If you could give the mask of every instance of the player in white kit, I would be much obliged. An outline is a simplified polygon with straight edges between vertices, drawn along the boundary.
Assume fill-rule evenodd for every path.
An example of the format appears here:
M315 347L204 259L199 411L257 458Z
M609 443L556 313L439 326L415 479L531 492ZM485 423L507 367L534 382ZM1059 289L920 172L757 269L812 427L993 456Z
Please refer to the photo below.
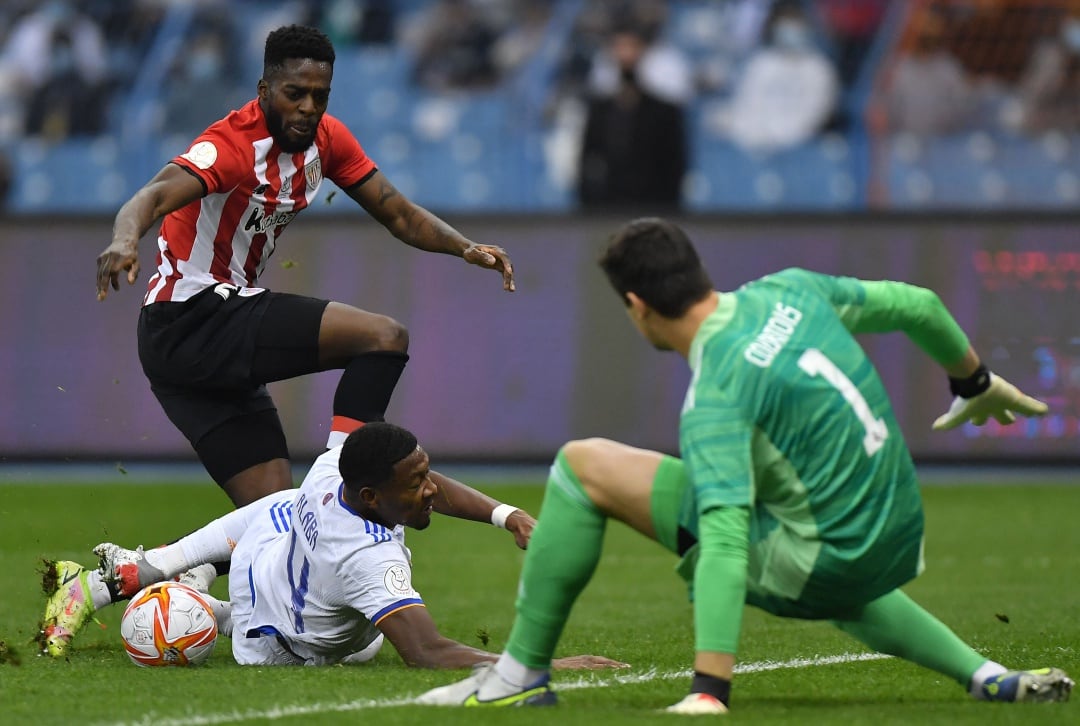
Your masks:
M229 603L213 602L221 631L233 638L233 656L238 663L256 665L317 665L370 660L386 637L409 666L457 668L496 660L497 655L442 637L411 581L411 556L404 540L404 528L426 529L433 511L499 524L509 515L526 518L515 535L523 547L531 530L532 518L509 505L502 505L464 485L431 472L427 455L409 431L388 423L371 423L351 433L343 445L320 455L298 490L275 493L227 514L173 544L145 552L106 543L94 548L101 558L103 575L128 597L150 583L172 578L194 567L231 557ZM595 668L623 665L599 656L576 656L556 660L556 668Z

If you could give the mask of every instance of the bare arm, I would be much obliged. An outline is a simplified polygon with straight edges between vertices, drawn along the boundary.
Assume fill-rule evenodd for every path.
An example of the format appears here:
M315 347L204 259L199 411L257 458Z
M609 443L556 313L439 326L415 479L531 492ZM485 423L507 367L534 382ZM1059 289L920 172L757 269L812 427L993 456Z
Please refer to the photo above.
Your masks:
M422 668L465 668L484 662L494 662L498 660L498 655L457 642L440 634L426 607L412 607L398 611L379 622L378 628L393 645L407 666ZM556 659L551 663L554 669L596 669L614 667L627 667L624 663L600 656L580 655Z
M462 668L485 662L497 661L497 655L455 641L440 634L429 612L426 607L410 607L391 614L378 623L378 627L393 645L407 666L425 668Z
M506 252L500 246L475 244L437 216L412 202L399 192L381 172L377 171L361 184L345 189L346 193L389 231L394 237L411 246L424 251L455 255L469 263L502 272L504 290L511 291L515 289L512 264Z
M500 502L464 484L432 470L431 477L438 489L434 504L434 511L444 515L480 522L491 523L493 512ZM536 523L532 516L520 509L516 509L506 519L505 528L512 533L518 546L525 549Z
M139 271L137 252L138 241L158 219L202 197L205 193L202 182L175 164L169 163L120 208L114 222L112 243L97 257L97 300L104 300L110 284L114 290L119 290L119 273L126 271L128 284L134 284Z

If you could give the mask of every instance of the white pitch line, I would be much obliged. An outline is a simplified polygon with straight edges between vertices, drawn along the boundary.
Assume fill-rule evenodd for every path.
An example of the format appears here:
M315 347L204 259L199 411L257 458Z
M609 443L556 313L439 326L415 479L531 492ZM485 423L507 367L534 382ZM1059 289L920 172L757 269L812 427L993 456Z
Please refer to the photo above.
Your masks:
M112 722L109 726L202 726L249 721L268 721L301 716L415 705L414 697L387 699L362 699L340 703L318 703L276 707L257 711L251 710L203 714L193 714L171 717L152 712L135 721ZM554 685L556 691L588 689L649 682L660 680L684 679L693 676L693 670L685 670L661 672L651 669L640 673L579 678L569 681L558 680ZM879 660L892 657L879 653L848 653L838 655L809 658L798 658L786 661L763 661L737 664L735 674L747 674L786 669L811 667Z

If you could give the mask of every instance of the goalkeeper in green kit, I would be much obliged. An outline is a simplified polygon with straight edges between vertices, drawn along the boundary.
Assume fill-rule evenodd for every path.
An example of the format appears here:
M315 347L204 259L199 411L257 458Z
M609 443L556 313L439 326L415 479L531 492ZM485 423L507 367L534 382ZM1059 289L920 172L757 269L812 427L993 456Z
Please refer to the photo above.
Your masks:
M996 701L1065 701L1074 683L1060 669L1011 670L982 656L898 589L922 572L923 513L914 466L881 381L853 334L901 331L945 369L955 399L933 426L940 429L1044 414L1048 407L987 370L959 327L934 292L900 282L855 280L792 268L747 284L732 293L716 292L691 243L679 227L662 219L638 219L620 228L599 262L639 332L658 349L676 351L688 360L692 374L680 421L680 459L598 438L564 444L552 466L540 517L527 551L510 638L499 662L478 667L468 679L424 693L419 702L440 705L541 705L555 702L548 675L554 649L573 605L598 563L607 518L618 519L675 553L693 598L696 654L689 696L666 710L682 714L727 713L744 602L785 617L827 620L874 650L898 656L953 678L977 699Z

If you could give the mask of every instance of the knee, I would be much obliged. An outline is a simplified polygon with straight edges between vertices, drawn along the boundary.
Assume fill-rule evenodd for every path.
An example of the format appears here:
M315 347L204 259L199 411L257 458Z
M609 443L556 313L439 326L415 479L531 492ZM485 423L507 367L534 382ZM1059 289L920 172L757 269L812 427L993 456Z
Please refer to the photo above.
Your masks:
M374 332L373 349L377 351L407 353L409 346L409 332L405 325L392 318L386 316L382 316Z
M602 438L595 437L586 439L570 441L563 445L560 452L575 475L587 489L597 482L601 482L606 480L605 472L610 469L609 463L614 453L614 446L612 441Z

